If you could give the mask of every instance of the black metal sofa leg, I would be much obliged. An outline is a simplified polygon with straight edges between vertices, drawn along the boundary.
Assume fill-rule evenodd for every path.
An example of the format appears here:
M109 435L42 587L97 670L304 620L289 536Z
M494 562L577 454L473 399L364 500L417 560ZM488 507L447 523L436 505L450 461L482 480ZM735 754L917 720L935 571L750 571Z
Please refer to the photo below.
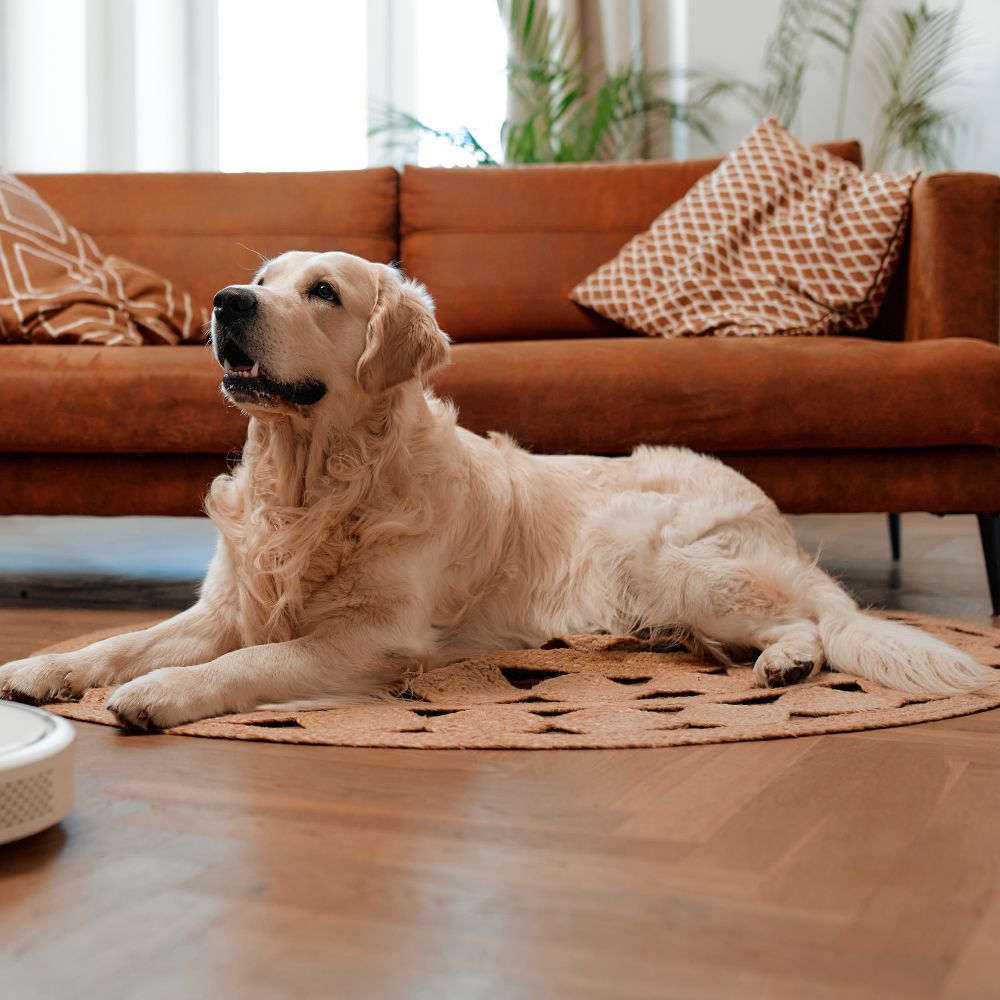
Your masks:
M979 513L978 519L989 585L993 615L1000 615L1000 513Z
M897 563L900 560L901 552L901 516L897 513L888 513L888 523L892 560Z

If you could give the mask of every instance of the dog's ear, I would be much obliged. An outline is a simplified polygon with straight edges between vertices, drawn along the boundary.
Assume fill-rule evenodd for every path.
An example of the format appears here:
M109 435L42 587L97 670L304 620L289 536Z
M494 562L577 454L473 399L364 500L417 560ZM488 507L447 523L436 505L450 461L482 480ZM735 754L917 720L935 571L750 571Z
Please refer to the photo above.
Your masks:
M449 340L438 326L433 313L433 302L423 286L412 280L405 280L391 268L385 267L379 277L375 305L367 325L366 346L357 366L358 381L369 392L379 392L414 377L423 378L446 365L450 359Z

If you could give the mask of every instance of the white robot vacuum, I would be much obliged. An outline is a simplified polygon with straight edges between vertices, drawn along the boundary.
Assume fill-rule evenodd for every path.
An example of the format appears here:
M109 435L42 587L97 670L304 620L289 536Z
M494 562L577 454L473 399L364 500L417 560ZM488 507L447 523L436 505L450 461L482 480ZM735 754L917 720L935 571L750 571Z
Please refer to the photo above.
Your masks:
M74 799L73 728L66 720L39 709L17 703L0 701L0 844L11 842L41 831L60 822L72 808Z

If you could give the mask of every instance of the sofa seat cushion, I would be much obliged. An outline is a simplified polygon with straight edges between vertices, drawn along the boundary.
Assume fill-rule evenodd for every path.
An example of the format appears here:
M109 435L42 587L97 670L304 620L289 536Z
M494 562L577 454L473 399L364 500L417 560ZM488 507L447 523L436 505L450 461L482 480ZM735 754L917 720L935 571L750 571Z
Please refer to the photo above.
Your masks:
M978 340L952 339L897 343L857 339L608 339L460 344L453 348L454 363L434 380L439 393L457 402L462 425L479 433L500 429L540 452L624 453L637 444L683 445L702 451L911 448L956 445L1000 447L1000 347ZM132 348L0 346L0 452L202 453L223 455L243 444L246 419L219 396L219 369L207 348L153 346Z
M225 402L219 391L221 371L207 346L112 348L81 345L0 346L0 451L27 452L182 453L224 454L243 443L246 422L240 411Z
M946 445L1000 445L1000 347L974 339L956 339L914 342L887 342L856 338L606 339L464 344L453 347L454 364L436 378L436 389L459 404L461 425L480 433L497 428L511 433L520 443L542 452L624 453L637 444L682 445L700 451L903 448Z

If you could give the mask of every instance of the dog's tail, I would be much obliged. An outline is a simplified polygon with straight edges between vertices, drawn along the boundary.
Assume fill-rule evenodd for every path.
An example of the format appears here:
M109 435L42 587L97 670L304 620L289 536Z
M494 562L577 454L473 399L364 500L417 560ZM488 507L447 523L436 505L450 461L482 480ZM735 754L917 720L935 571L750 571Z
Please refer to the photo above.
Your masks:
M915 694L949 695L967 692L989 685L997 680L992 671L961 651L915 627L865 614L834 584L836 596L827 589L818 616L818 626L827 661L832 669L861 676L888 687Z

